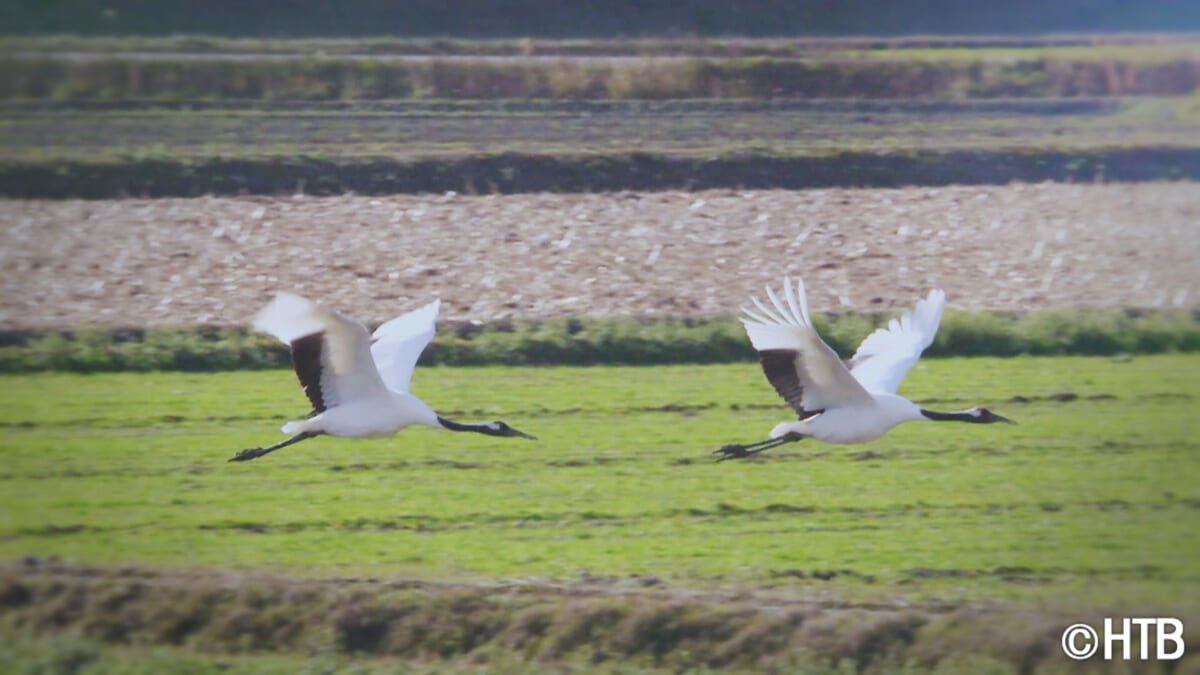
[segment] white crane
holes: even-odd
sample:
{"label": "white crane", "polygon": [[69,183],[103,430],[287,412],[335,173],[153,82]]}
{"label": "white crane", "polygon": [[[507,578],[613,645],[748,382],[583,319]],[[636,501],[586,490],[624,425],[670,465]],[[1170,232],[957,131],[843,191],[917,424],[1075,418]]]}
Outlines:
{"label": "white crane", "polygon": [[306,420],[287,422],[281,431],[295,435],[274,445],[243,450],[228,461],[251,460],[300,441],[324,434],[337,437],[378,438],[389,436],[410,425],[418,424],[451,431],[472,432],[504,437],[536,438],[498,421],[475,424],[459,423],[440,416],[408,390],[417,359],[434,335],[440,302],[436,301],[382,324],[372,335],[359,322],[292,293],[280,293],[252,319],[254,328],[272,335],[289,345],[294,369],[313,409]]}
{"label": "white crane", "polygon": [[784,278],[785,304],[768,285],[766,291],[772,307],[752,297],[755,308],[745,308],[742,320],[753,347],[758,351],[763,371],[777,392],[797,412],[799,420],[777,424],[767,440],[745,445],[727,444],[714,452],[723,460],[746,457],[783,444],[810,437],[832,443],[860,443],[878,438],[897,425],[910,421],[955,421],[975,423],[1015,422],[980,407],[958,412],[938,412],[927,410],[896,394],[900,382],[935,338],[945,305],[945,293],[936,288],[912,310],[866,337],[853,357],[845,365],[817,333],[810,318],[803,281],[798,279],[794,291],[790,279]]}

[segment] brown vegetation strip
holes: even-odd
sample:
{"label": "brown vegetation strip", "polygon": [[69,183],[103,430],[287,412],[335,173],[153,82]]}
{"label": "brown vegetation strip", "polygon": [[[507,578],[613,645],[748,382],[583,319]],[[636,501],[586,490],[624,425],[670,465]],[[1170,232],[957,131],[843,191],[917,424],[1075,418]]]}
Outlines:
{"label": "brown vegetation strip", "polygon": [[46,53],[27,56],[0,55],[0,99],[101,100],[146,99],[340,100],[425,99],[572,99],[871,98],[967,98],[1149,95],[1166,96],[1189,95],[1200,83],[1200,60],[1181,57],[1162,62],[1033,57],[989,60],[934,61],[917,59],[737,58],[552,58],[464,57],[458,58],[258,57],[230,56],[201,58],[163,55],[79,57]]}
{"label": "brown vegetation strip", "polygon": [[[74,630],[109,644],[174,645],[210,652],[335,650],[349,653],[419,659],[522,660],[547,665],[564,662],[623,663],[634,661],[666,668],[784,668],[807,664],[831,666],[850,663],[857,669],[915,664],[925,670],[967,656],[995,661],[1024,672],[1067,664],[1057,645],[1063,627],[1076,620],[1099,620],[1100,611],[1058,611],[976,606],[861,604],[808,600],[783,591],[696,592],[665,588],[657,578],[585,579],[569,585],[520,584],[436,584],[374,579],[313,579],[211,572],[166,572],[133,567],[94,568],[32,558],[0,566],[0,616],[10,628],[47,632]],[[854,573],[849,569],[799,573],[818,580]],[[917,577],[955,575],[960,571],[910,570]],[[1027,576],[1032,570],[993,570],[989,574]]]}
{"label": "brown vegetation strip", "polygon": [[[303,56],[316,54],[374,56],[549,57],[689,57],[734,58],[760,57],[799,58],[826,55],[844,50],[946,49],[989,48],[993,49],[1085,47],[1138,47],[1154,56],[1187,50],[1195,35],[1122,31],[1118,33],[1068,33],[1041,35],[859,35],[839,37],[800,35],[783,38],[705,37],[586,38],[564,39],[540,38],[495,38],[484,40],[462,38],[376,37],[288,39],[176,35],[165,37],[125,35],[119,37],[70,35],[6,36],[0,45],[3,52],[13,54],[51,53],[60,57],[95,58],[107,55],[168,58],[236,57],[261,58],[266,55]],[[1095,50],[1099,58],[1112,55],[1110,51]],[[811,30],[811,17],[805,19]]]}

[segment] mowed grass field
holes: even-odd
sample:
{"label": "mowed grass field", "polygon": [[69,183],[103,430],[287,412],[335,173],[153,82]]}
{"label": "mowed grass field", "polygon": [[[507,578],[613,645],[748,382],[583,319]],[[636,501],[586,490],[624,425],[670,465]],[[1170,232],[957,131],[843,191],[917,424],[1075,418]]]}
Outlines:
{"label": "mowed grass field", "polygon": [[918,364],[900,391],[932,409],[960,409],[979,403],[1019,421],[1019,425],[909,424],[866,446],[832,446],[810,441],[785,446],[757,460],[715,463],[708,453],[724,443],[758,440],[788,415],[754,364],[656,367],[436,368],[419,369],[413,385],[439,412],[464,419],[502,419],[541,438],[537,442],[414,429],[383,441],[316,438],[244,465],[225,462],[239,449],[277,441],[279,424],[308,410],[291,372],[5,376],[0,391],[0,559],[52,556],[83,564],[134,564],[174,570],[202,568],[307,576],[359,576],[434,581],[559,583],[636,578],[674,589],[769,588],[781,594],[865,601],[1012,602],[1039,607],[1087,606],[1124,611],[1195,612],[1200,598],[1200,457],[1196,442],[1199,356],[1167,355],[1127,358],[930,359]]}

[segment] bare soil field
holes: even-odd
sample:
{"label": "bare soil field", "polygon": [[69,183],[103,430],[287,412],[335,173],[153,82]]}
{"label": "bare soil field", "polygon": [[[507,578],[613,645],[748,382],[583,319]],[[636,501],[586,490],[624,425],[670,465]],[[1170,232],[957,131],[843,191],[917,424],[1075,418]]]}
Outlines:
{"label": "bare soil field", "polygon": [[907,305],[934,285],[946,289],[953,307],[1023,310],[1056,307],[1200,307],[1200,182],[1163,182],[1131,184],[1030,184],[933,188],[487,195],[399,195],[383,197],[263,197],[88,201],[0,201],[0,327],[63,328],[89,322],[120,326],[243,322],[278,289],[303,293],[366,321],[380,321],[436,297],[443,299],[443,316],[454,321],[575,315],[676,317],[730,315],[764,284],[789,274],[806,278],[815,310],[886,310]]}

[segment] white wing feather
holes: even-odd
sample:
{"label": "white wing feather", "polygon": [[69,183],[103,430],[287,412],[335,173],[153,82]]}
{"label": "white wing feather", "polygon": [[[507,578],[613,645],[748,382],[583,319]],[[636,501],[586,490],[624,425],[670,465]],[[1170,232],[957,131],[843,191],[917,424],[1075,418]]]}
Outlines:
{"label": "white wing feather", "polygon": [[274,300],[256,314],[253,320],[254,328],[272,335],[289,345],[296,340],[317,333],[322,334],[321,364],[321,390],[325,405],[331,407],[355,400],[386,395],[386,389],[371,357],[367,331],[361,323],[297,295],[285,292],[277,295]]}
{"label": "white wing feather", "polygon": [[845,367],[838,356],[820,337],[813,326],[809,313],[803,280],[798,280],[794,292],[790,278],[785,278],[784,285],[786,306],[770,287],[765,288],[772,307],[752,297],[755,308],[744,308],[746,317],[741,319],[754,348],[760,352],[770,350],[787,350],[795,352],[799,355],[797,372],[803,389],[802,407],[808,410],[819,410],[832,406],[873,401],[871,397]]}
{"label": "white wing feather", "polygon": [[939,289],[934,289],[909,312],[870,334],[861,344],[850,362],[852,374],[866,390],[875,393],[896,393],[901,382],[923,352],[934,340],[942,317],[945,305],[945,293]]}
{"label": "white wing feather", "polygon": [[409,391],[411,379],[418,358],[435,334],[440,301],[436,300],[425,306],[388,321],[377,328],[372,336],[370,352],[376,366],[386,386],[394,392],[401,393]]}

